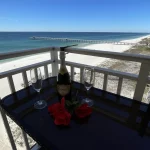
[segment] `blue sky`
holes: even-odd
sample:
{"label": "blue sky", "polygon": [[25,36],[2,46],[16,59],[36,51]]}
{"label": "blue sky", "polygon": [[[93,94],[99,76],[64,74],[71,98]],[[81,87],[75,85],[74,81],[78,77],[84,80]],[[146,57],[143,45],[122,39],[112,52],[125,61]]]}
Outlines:
{"label": "blue sky", "polygon": [[150,0],[2,0],[0,3],[0,31],[79,31],[79,32],[83,31],[106,32],[106,31],[110,32],[150,32]]}

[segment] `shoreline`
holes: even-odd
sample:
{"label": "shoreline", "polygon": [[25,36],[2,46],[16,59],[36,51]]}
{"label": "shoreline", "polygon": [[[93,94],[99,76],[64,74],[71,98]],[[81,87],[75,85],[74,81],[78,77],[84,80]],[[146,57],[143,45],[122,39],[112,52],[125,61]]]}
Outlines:
{"label": "shoreline", "polygon": [[[24,58],[19,58],[15,60],[10,60],[5,62],[1,61],[0,64],[0,72],[2,72],[18,68],[31,64],[37,63],[42,61],[44,60],[48,60],[50,59],[50,55],[46,55],[50,53],[44,53],[42,54],[38,54],[30,56],[22,57]],[[84,64],[95,66],[100,64],[101,63],[105,60],[110,59],[108,58],[99,57],[91,56],[82,55],[76,54],[72,54],[70,53],[66,55],[66,61],[74,62]],[[106,44],[92,44],[85,46],[79,48],[94,50],[107,51],[119,52],[123,52],[128,50],[133,46],[131,45],[124,45]],[[121,42],[132,43],[136,44],[137,43],[143,39],[149,37],[150,39],[150,35],[146,35],[138,38],[126,40],[119,41]],[[90,63],[89,61],[90,59]]]}

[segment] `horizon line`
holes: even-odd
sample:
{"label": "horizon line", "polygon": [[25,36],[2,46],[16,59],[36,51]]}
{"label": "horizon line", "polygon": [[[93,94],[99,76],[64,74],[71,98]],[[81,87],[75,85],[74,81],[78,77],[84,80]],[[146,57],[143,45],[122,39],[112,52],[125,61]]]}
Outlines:
{"label": "horizon line", "polygon": [[93,33],[97,32],[106,33],[146,33],[150,34],[150,32],[138,32],[124,31],[0,31],[1,32],[68,32],[72,33],[70,32],[84,33],[89,32]]}

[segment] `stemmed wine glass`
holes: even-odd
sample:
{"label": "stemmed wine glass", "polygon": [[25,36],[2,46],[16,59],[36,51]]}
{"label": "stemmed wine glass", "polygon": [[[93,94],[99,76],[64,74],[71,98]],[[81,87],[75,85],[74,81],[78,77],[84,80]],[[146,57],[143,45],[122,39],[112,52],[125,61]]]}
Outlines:
{"label": "stemmed wine glass", "polygon": [[41,100],[40,93],[42,86],[42,77],[40,68],[34,68],[30,70],[31,80],[32,85],[35,91],[36,90],[39,94],[39,100],[34,104],[34,108],[38,109],[42,109],[47,106],[47,103],[43,100]]}
{"label": "stemmed wine glass", "polygon": [[85,67],[83,71],[83,77],[84,85],[87,91],[87,98],[83,99],[82,102],[82,103],[86,103],[89,105],[87,106],[92,106],[93,104],[93,100],[89,99],[88,97],[88,93],[92,86],[93,86],[95,78],[95,75],[94,68]]}

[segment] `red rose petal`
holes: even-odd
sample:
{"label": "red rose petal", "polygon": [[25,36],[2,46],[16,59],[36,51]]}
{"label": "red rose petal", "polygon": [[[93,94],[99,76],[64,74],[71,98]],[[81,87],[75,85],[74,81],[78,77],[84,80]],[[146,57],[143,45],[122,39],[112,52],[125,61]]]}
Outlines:
{"label": "red rose petal", "polygon": [[64,123],[64,119],[59,118],[55,118],[54,123],[57,125],[63,125]]}
{"label": "red rose petal", "polygon": [[55,117],[54,123],[57,125],[69,125],[71,116],[67,111],[62,112],[64,113],[58,113]]}
{"label": "red rose petal", "polygon": [[65,98],[64,96],[61,100],[61,103],[62,107],[65,107]]}
{"label": "red rose petal", "polygon": [[89,108],[87,104],[83,104],[75,110],[75,113],[78,118],[83,118],[88,116],[92,113],[92,109],[90,107]]}
{"label": "red rose petal", "polygon": [[62,98],[61,103],[57,103],[52,105],[48,107],[48,112],[50,112],[50,113],[54,118],[54,123],[57,125],[69,125],[71,117],[70,113],[66,111],[68,110],[65,109],[65,98]]}

